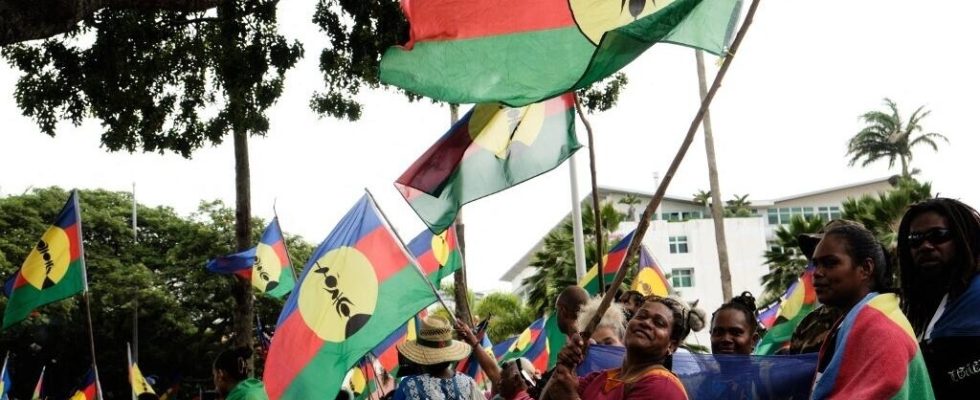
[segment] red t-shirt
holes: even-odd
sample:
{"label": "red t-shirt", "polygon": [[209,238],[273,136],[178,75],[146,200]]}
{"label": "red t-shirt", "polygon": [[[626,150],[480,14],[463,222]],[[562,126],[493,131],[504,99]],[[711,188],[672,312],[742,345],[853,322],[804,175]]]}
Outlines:
{"label": "red t-shirt", "polygon": [[580,398],[590,400],[688,400],[687,394],[680,380],[672,373],[665,368],[659,367],[651,370],[638,379],[632,382],[627,382],[618,379],[620,369],[612,369],[600,372],[595,372],[579,379],[578,392]]}

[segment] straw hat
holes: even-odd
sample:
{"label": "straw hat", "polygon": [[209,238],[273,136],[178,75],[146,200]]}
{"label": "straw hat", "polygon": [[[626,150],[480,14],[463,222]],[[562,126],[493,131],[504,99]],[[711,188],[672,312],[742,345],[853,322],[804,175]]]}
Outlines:
{"label": "straw hat", "polygon": [[452,339],[453,328],[446,318],[436,315],[431,315],[424,318],[421,323],[421,327],[418,333],[418,339],[399,344],[397,348],[400,353],[410,360],[421,365],[433,365],[445,362],[459,361],[469,356],[472,350],[468,344]]}

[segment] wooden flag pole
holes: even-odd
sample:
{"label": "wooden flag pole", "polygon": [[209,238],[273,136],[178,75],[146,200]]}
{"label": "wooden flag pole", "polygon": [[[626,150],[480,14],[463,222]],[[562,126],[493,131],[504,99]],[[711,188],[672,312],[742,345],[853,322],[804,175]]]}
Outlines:
{"label": "wooden flag pole", "polygon": [[378,205],[372,193],[365,187],[365,192],[369,198],[372,206],[379,214],[385,227],[396,239],[399,243],[400,248],[413,265],[415,270],[430,288],[435,295],[438,301],[446,310],[450,314],[450,318],[455,321],[456,317],[452,309],[448,307],[438,290],[422,271],[417,260],[406,247],[404,242],[396,230],[391,226],[390,222],[385,214]]}
{"label": "wooden flag pole", "polygon": [[[460,206],[455,222],[457,244],[460,252],[460,269],[454,272],[454,290],[455,308],[456,314],[460,316],[464,324],[471,328],[473,327],[473,319],[472,314],[468,300],[468,284],[466,272],[465,251],[465,226],[463,218],[463,206]],[[450,104],[450,117],[451,127],[455,125],[459,119],[459,104]]]}
{"label": "wooden flag pole", "polygon": [[[667,188],[693,140],[694,136],[723,80],[746,33],[751,24],[760,0],[753,0],[746,16],[734,39],[726,57],[716,76],[708,93],[703,97],[700,108],[691,123],[685,139],[678,150],[656,192],[644,211],[637,226],[634,239],[628,248],[624,263],[636,255],[649,224],[650,218],[663,199]],[[614,295],[607,291],[595,313],[581,335],[586,338],[591,337],[600,320],[612,301]],[[627,268],[620,268],[611,287],[616,287],[621,284],[625,277]]]}
{"label": "wooden flag pole", "polygon": [[[606,287],[603,274],[604,270],[604,242],[602,232],[601,212],[599,202],[599,195],[597,186],[595,150],[593,132],[590,122],[586,118],[579,99],[577,95],[575,97],[575,108],[586,129],[587,134],[590,160],[590,168],[592,195],[594,222],[594,235],[596,240],[597,268],[597,274],[599,282],[600,294],[606,293]],[[615,289],[618,286],[610,286]]]}

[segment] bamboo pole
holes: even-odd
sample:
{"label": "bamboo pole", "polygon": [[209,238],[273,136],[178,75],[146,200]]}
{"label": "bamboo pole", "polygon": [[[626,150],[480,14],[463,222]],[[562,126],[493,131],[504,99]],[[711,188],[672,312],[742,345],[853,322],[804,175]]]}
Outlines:
{"label": "bamboo pole", "polygon": [[[597,267],[597,274],[599,281],[600,294],[606,293],[606,287],[603,274],[604,270],[604,242],[602,232],[602,224],[596,173],[596,162],[593,132],[591,125],[586,118],[582,108],[580,100],[575,95],[575,108],[587,131],[590,162],[590,168],[591,182],[595,237],[596,241]],[[612,288],[619,287],[613,284]]]}

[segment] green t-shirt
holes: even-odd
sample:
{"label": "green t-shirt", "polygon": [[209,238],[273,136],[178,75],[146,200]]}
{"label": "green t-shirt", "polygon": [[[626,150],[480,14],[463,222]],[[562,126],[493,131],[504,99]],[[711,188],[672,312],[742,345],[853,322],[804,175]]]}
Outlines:
{"label": "green t-shirt", "polygon": [[263,382],[257,379],[250,378],[240,382],[230,391],[225,400],[269,400]]}

